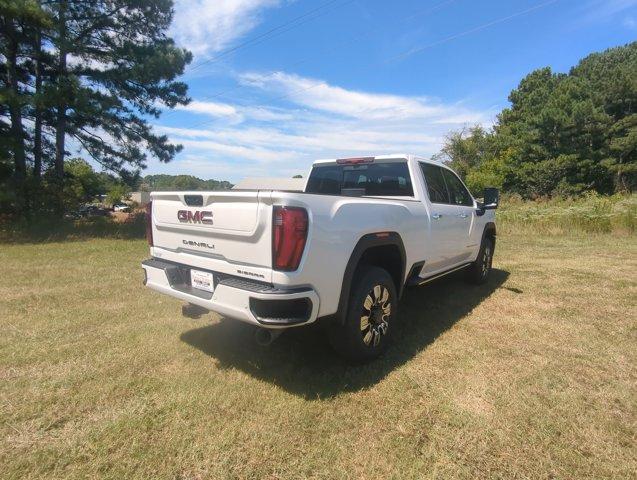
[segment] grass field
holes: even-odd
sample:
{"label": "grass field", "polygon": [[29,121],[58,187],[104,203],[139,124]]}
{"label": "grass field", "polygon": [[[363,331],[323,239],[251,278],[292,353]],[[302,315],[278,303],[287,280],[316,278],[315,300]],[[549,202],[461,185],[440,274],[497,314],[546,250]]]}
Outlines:
{"label": "grass field", "polygon": [[511,228],[498,239],[492,282],[482,287],[467,286],[458,275],[406,293],[402,305],[399,341],[383,359],[366,366],[348,366],[332,353],[318,328],[285,333],[268,349],[257,348],[247,327],[209,315],[196,319],[182,317],[180,302],[143,289],[140,262],[148,253],[142,240],[104,239],[0,246],[0,478],[164,478],[169,479],[282,478],[636,478],[637,465],[637,242],[634,236],[593,235],[547,236],[513,234]]}
{"label": "grass field", "polygon": [[527,201],[511,196],[506,196],[502,199],[501,206],[498,210],[498,225],[500,233],[539,233],[553,235],[569,234],[574,232],[591,233],[615,233],[627,235],[637,233],[637,194],[604,196],[591,193],[578,198],[556,198],[533,201]]}

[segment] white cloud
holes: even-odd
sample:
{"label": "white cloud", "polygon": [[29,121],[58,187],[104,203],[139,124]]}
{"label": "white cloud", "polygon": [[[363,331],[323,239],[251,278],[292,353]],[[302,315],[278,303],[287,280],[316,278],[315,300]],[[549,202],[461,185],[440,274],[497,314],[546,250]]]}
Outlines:
{"label": "white cloud", "polygon": [[172,33],[178,44],[192,51],[195,56],[206,56],[222,50],[247,33],[259,23],[262,10],[280,5],[280,0],[175,0],[175,14],[172,26]]}
{"label": "white cloud", "polygon": [[359,117],[363,116],[380,118],[397,117],[430,116],[440,112],[440,108],[429,104],[425,98],[404,97],[394,95],[369,93],[351,90],[329,85],[324,81],[306,78],[282,72],[276,72],[268,74],[248,73],[240,76],[240,81],[245,84],[263,89],[282,93],[285,97],[298,104],[315,109],[352,117]]}
{"label": "white cloud", "polygon": [[194,100],[187,105],[180,105],[176,107],[177,109],[184,110],[194,113],[199,113],[209,115],[213,117],[221,117],[236,116],[238,112],[234,106],[224,103],[208,102],[198,101]]}
{"label": "white cloud", "polygon": [[[212,122],[182,124],[178,127],[158,126],[157,131],[168,135],[172,141],[183,144],[185,148],[181,158],[189,160],[187,164],[178,159],[168,167],[174,172],[189,173],[207,178],[216,178],[236,181],[247,176],[282,176],[306,172],[314,159],[343,156],[374,155],[402,152],[419,154],[427,156],[439,151],[445,136],[450,130],[474,123],[492,124],[495,112],[477,111],[459,103],[447,103],[422,96],[406,96],[350,90],[321,81],[279,72],[272,74],[246,74],[239,78],[243,83],[265,91],[270,98],[274,94],[286,94],[285,106],[274,106],[271,102],[262,106],[247,106],[225,103],[195,101],[183,109],[213,118]],[[234,168],[227,167],[234,162]]]}
{"label": "white cloud", "polygon": [[232,105],[226,103],[222,103],[206,101],[199,101],[195,100],[186,105],[178,105],[176,109],[190,112],[196,114],[201,114],[219,119],[223,119],[232,124],[236,124],[251,120],[264,122],[275,121],[284,121],[293,119],[293,114],[280,109],[273,108]]}
{"label": "white cloud", "polygon": [[298,153],[291,151],[279,151],[271,149],[250,146],[238,145],[209,140],[199,140],[181,139],[180,142],[186,148],[190,147],[194,150],[201,150],[260,163],[264,162],[270,164],[276,162],[286,162],[298,157]]}
{"label": "white cloud", "polygon": [[190,146],[204,148],[208,146],[219,147],[208,142],[212,140],[218,144],[259,147],[268,151],[285,152],[286,160],[292,154],[305,156],[309,155],[313,158],[324,157],[326,152],[363,152],[367,153],[384,152],[400,150],[418,153],[424,150],[430,151],[439,147],[442,137],[413,131],[402,132],[391,128],[379,128],[371,126],[362,126],[357,129],[343,129],[342,123],[331,126],[326,123],[314,123],[304,127],[297,123],[291,133],[274,128],[231,128],[218,130],[192,129],[165,127],[157,127],[157,132],[167,134],[175,140]]}

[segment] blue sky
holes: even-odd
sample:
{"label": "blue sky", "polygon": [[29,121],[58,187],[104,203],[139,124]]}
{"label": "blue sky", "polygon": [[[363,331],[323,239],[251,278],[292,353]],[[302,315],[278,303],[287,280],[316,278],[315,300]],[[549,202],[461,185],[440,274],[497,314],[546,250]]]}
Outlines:
{"label": "blue sky", "polygon": [[190,88],[192,104],[164,114],[155,124],[157,131],[184,145],[184,150],[168,165],[151,160],[145,173],[193,174],[200,177],[237,181],[244,177],[305,175],[314,158],[405,152],[428,156],[437,152],[447,132],[477,123],[491,125],[498,111],[507,105],[507,96],[525,74],[544,65],[565,72],[586,54],[633,41],[637,36],[637,0],[515,0],[509,1],[425,0],[176,0],[172,34],[180,45],[190,49],[196,55],[184,78]]}

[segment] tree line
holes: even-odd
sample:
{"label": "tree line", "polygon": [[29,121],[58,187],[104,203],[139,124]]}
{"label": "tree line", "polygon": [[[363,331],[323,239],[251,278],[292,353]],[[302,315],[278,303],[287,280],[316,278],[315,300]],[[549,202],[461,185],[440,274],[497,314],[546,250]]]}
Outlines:
{"label": "tree line", "polygon": [[518,194],[526,198],[553,196],[575,196],[587,191],[595,191],[601,194],[634,191],[637,187],[637,41],[627,45],[592,54],[583,59],[567,73],[554,73],[549,67],[536,70],[526,76],[509,96],[510,107],[506,108],[498,115],[494,126],[489,129],[479,125],[450,133],[441,151],[435,158],[449,164],[461,174],[472,191],[477,194],[486,186],[495,186],[507,192]]}
{"label": "tree line", "polygon": [[140,190],[153,191],[175,191],[198,190],[228,190],[232,188],[233,184],[227,181],[213,180],[215,179],[204,180],[191,175],[175,175],[157,174],[155,175],[147,175],[142,178],[139,184]]}
{"label": "tree line", "polygon": [[82,153],[126,183],[135,183],[149,156],[168,163],[182,147],[170,143],[167,136],[155,134],[149,121],[160,116],[161,110],[189,102],[186,84],[177,80],[193,57],[191,53],[177,46],[167,34],[173,15],[173,0],[0,0],[0,170],[0,211],[27,216],[35,210],[51,209],[61,215],[64,208],[64,190],[71,182],[66,159],[72,151]]}
{"label": "tree line", "polygon": [[153,175],[139,176],[127,184],[122,182],[119,177],[105,171],[98,172],[85,160],[78,157],[65,160],[65,171],[66,179],[63,189],[63,206],[65,212],[76,212],[84,204],[95,202],[98,198],[107,204],[115,204],[127,199],[132,191],[174,191],[197,190],[230,190],[233,185],[227,181],[205,180],[189,175]]}

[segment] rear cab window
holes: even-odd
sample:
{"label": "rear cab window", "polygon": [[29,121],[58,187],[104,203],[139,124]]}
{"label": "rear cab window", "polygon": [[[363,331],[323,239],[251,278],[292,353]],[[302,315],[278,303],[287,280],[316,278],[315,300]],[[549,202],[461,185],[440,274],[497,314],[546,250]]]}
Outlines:
{"label": "rear cab window", "polygon": [[381,197],[390,196],[400,196],[413,197],[413,191],[411,179],[407,162],[381,162],[351,165],[328,164],[324,165],[315,165],[310,174],[306,188],[306,193],[337,195],[342,195],[350,191],[364,191],[363,195]]}

